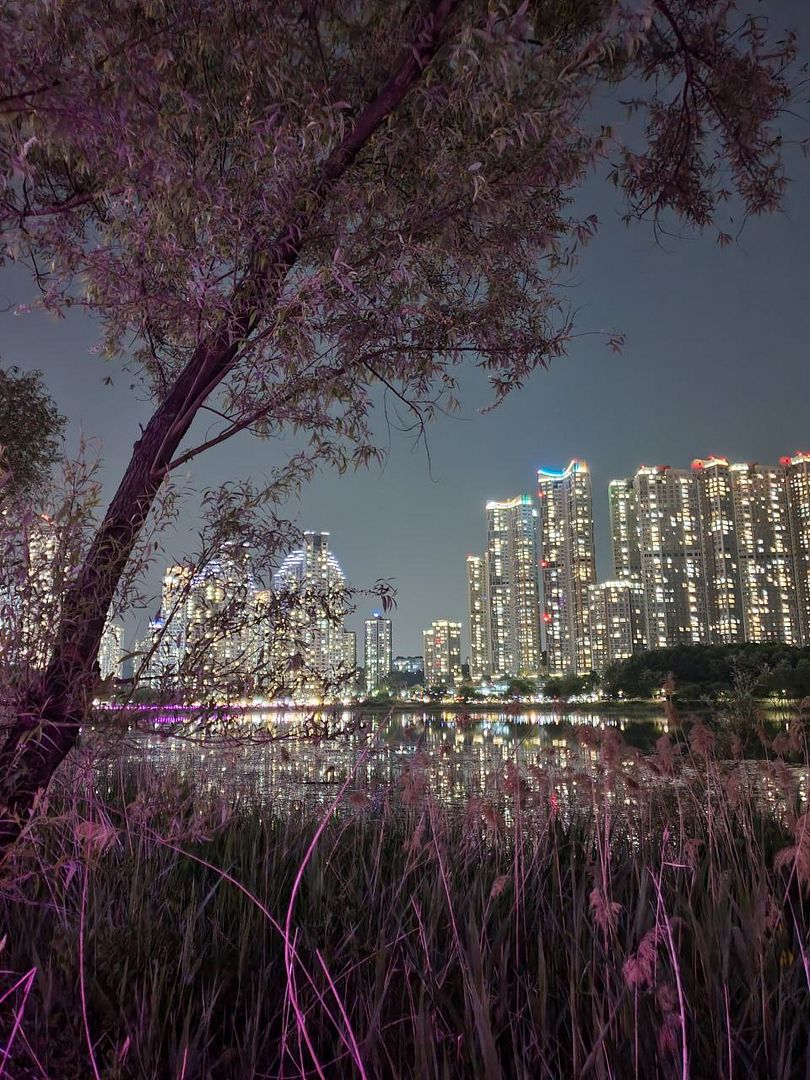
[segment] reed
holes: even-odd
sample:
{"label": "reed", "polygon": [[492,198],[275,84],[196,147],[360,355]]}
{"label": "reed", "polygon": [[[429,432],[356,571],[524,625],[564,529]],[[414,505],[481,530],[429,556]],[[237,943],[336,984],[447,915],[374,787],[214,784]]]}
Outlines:
{"label": "reed", "polygon": [[103,798],[92,780],[72,780],[30,827],[0,874],[0,1076],[63,1078],[432,1077],[594,1078],[804,1076],[810,1043],[809,945],[810,824],[802,801],[804,775],[777,757],[755,764],[718,756],[714,733],[697,723],[688,739],[665,737],[652,757],[628,751],[613,732],[586,736],[579,758],[558,769],[506,767],[489,796],[449,809],[436,798],[442,771],[453,764],[421,756],[382,797],[346,790],[328,811],[301,815],[195,796],[167,776],[123,771]]}

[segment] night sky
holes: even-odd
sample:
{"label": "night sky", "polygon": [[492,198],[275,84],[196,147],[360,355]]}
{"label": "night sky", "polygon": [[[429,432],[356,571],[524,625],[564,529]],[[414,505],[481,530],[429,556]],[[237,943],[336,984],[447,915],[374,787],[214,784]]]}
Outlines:
{"label": "night sky", "polygon": [[[465,554],[484,551],[484,502],[533,490],[537,466],[563,467],[573,456],[587,459],[592,473],[600,579],[611,575],[607,515],[607,481],[630,474],[642,463],[687,467],[694,457],[720,453],[733,459],[774,463],[782,455],[810,446],[810,165],[797,150],[788,154],[791,183],[783,213],[748,222],[735,247],[719,248],[715,231],[656,241],[650,224],[622,225],[620,204],[611,186],[600,178],[580,194],[579,209],[599,215],[599,237],[587,249],[570,288],[579,333],[568,354],[491,414],[477,414],[485,400],[480,378],[462,376],[464,410],[460,417],[440,418],[429,432],[430,464],[423,446],[413,448],[411,438],[393,431],[387,467],[343,477],[325,472],[307,490],[296,519],[302,528],[331,531],[333,549],[354,586],[371,586],[377,578],[392,578],[398,593],[394,624],[394,653],[421,652],[421,629],[436,617],[460,620],[466,625]],[[71,419],[69,446],[74,449],[79,431],[103,443],[104,476],[111,494],[149,409],[120,368],[89,353],[97,332],[91,320],[75,315],[61,322],[41,313],[19,316],[0,314],[0,355],[5,362],[42,370],[59,407]],[[217,448],[193,462],[191,479],[198,487],[261,471],[279,458],[280,447],[243,437]],[[777,25],[797,29],[805,56],[810,55],[810,6],[802,0],[781,0],[757,6]],[[0,301],[22,302],[31,299],[31,285],[19,271],[0,270]],[[166,537],[166,562],[175,561],[188,549],[195,516],[192,498],[180,531]],[[607,347],[607,334],[616,329],[627,334],[624,352],[614,356]],[[795,120],[787,133],[798,138],[810,136],[810,123]],[[362,631],[363,607],[348,625]],[[806,91],[796,106],[809,116]]]}

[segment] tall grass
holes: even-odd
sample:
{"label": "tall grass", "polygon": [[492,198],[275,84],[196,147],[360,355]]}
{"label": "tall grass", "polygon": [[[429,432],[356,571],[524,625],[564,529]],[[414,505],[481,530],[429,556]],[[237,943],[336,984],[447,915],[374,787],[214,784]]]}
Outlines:
{"label": "tall grass", "polygon": [[452,812],[436,801],[431,782],[441,765],[420,757],[382,800],[354,792],[332,816],[274,814],[265,808],[184,797],[169,778],[124,777],[104,801],[89,782],[54,800],[49,813],[33,823],[0,874],[0,1075],[8,1077],[217,1078],[322,1076],[531,1078],[804,1077],[810,1060],[810,965],[808,961],[810,830],[801,802],[801,776],[778,760],[752,766],[717,759],[711,733],[698,724],[689,743],[664,739],[652,759],[629,756],[611,731],[558,774],[506,767],[493,796]]}

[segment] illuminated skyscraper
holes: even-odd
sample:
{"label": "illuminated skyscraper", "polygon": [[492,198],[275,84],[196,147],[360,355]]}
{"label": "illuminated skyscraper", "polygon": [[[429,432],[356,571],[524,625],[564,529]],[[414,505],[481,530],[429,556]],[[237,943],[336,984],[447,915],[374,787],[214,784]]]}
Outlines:
{"label": "illuminated skyscraper", "polygon": [[493,501],[486,504],[487,528],[487,548],[486,561],[489,601],[489,644],[490,672],[495,676],[514,675],[538,676],[540,664],[539,590],[538,586],[536,521],[537,512],[529,495],[524,495],[501,502]]}
{"label": "illuminated skyscraper", "polygon": [[486,559],[473,555],[468,555],[466,560],[468,589],[468,605],[470,644],[470,677],[473,682],[479,682],[490,674],[490,642],[489,607],[487,589],[488,580],[487,576]]}
{"label": "illuminated skyscraper", "polygon": [[345,670],[350,679],[350,684],[354,683],[357,672],[357,635],[354,631],[346,630],[344,633],[344,658],[343,662]]}
{"label": "illuminated skyscraper", "polygon": [[373,692],[391,672],[392,654],[392,620],[383,617],[378,611],[364,622],[364,649],[365,688],[367,692]]}
{"label": "illuminated skyscraper", "polygon": [[810,453],[797,453],[793,456],[781,458],[780,464],[783,468],[790,520],[790,537],[793,559],[801,645],[810,646]]}
{"label": "illuminated skyscraper", "polygon": [[614,570],[615,578],[623,580],[641,580],[641,558],[639,546],[637,504],[632,478],[609,481],[609,494],[610,521]]}
{"label": "illuminated skyscraper", "polygon": [[183,565],[168,566],[163,576],[160,615],[159,620],[153,620],[153,631],[157,631],[155,650],[150,661],[150,672],[154,677],[168,681],[177,681],[185,657],[187,629],[192,606],[191,595],[191,583],[194,577],[193,568]]}
{"label": "illuminated skyscraper", "polygon": [[695,459],[691,465],[697,484],[701,541],[702,545],[708,640],[712,644],[732,644],[744,640],[743,615],[736,525],[731,471],[727,459],[713,458]]}
{"label": "illuminated skyscraper", "polygon": [[71,530],[55,523],[45,516],[34,513],[21,530],[19,556],[5,560],[0,570],[0,621],[3,633],[2,644],[5,660],[13,666],[43,668],[47,663],[60,620],[62,595],[69,577],[72,560]]}
{"label": "illuminated skyscraper", "polygon": [[699,509],[699,493],[696,478],[690,470],[674,470],[668,466],[643,467],[637,471],[634,479],[645,603],[646,627],[650,649],[705,642],[707,637],[705,592]]}
{"label": "illuminated skyscraper", "polygon": [[[258,589],[251,568],[247,548],[236,544],[225,544],[218,555],[193,574],[188,585],[183,646],[183,678],[190,686],[220,693],[244,693],[254,690],[258,681],[261,646],[256,624],[256,596]],[[170,586],[179,589],[179,581]]]}
{"label": "illuminated skyscraper", "polygon": [[100,643],[97,657],[101,679],[119,675],[123,654],[123,627],[119,624],[108,621],[105,625]]}
{"label": "illuminated skyscraper", "polygon": [[784,472],[781,467],[739,463],[730,466],[733,497],[744,631],[744,640],[754,642],[782,642],[792,645],[799,644],[798,608],[790,536],[790,519]]}
{"label": "illuminated skyscraper", "polygon": [[591,670],[592,664],[588,619],[588,587],[596,582],[591,480],[587,465],[584,461],[572,460],[565,470],[538,469],[538,492],[540,512],[540,562],[543,585],[543,617],[546,633],[549,674],[556,675],[572,672],[583,673]]}
{"label": "illuminated skyscraper", "polygon": [[612,662],[625,659],[647,648],[644,611],[644,591],[640,582],[625,579],[591,585],[588,589],[589,619],[593,668],[599,672]]}
{"label": "illuminated skyscraper", "polygon": [[461,682],[461,624],[444,620],[435,620],[429,629],[423,631],[424,677],[426,687],[441,685],[452,685]]}
{"label": "illuminated skyscraper", "polygon": [[280,663],[298,669],[303,687],[319,690],[324,681],[335,685],[346,677],[346,653],[344,629],[346,578],[335,556],[329,550],[329,532],[305,532],[303,546],[287,555],[274,578],[274,591],[278,594],[286,594],[290,601],[286,618],[289,626],[285,632],[287,640],[277,646]]}

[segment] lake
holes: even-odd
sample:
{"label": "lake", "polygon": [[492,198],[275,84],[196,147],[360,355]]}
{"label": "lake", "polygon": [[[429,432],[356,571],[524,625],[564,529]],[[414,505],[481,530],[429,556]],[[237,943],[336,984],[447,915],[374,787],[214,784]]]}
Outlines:
{"label": "lake", "polygon": [[[619,736],[629,752],[650,752],[667,726],[662,712],[631,716],[527,708],[519,713],[467,712],[416,709],[387,715],[358,708],[317,712],[290,709],[249,712],[206,722],[204,731],[182,711],[144,712],[128,730],[123,758],[128,767],[168,774],[197,793],[209,792],[236,801],[253,800],[291,807],[329,803],[348,779],[346,795],[374,797],[416,777],[418,786],[448,804],[497,795],[512,768],[524,773],[543,770],[552,785],[573,770],[599,765],[600,754],[593,742],[597,729],[608,728]],[[106,763],[120,759],[119,743]]]}
{"label": "lake", "polygon": [[[704,766],[682,741],[684,756],[672,777],[665,755],[650,757],[668,726],[664,713],[651,709],[647,715],[523,709],[519,712],[414,710],[393,713],[339,708],[319,712],[291,709],[246,711],[202,720],[182,710],[144,710],[109,732],[107,724],[86,740],[102,790],[111,796],[118,786],[115,775],[121,768],[140,792],[154,792],[162,783],[170,800],[223,801],[232,806],[250,805],[302,815],[324,810],[337,800],[342,811],[374,813],[424,808],[431,800],[454,812],[494,813],[503,825],[512,823],[518,791],[526,814],[557,812],[565,816],[593,805],[637,823],[649,813],[651,793],[660,807],[707,790]],[[788,814],[794,798],[807,807],[808,768],[760,759],[726,763],[711,798],[723,803],[726,779],[733,772],[737,783],[753,785],[764,805]],[[785,728],[788,716],[769,716],[774,731]]]}

